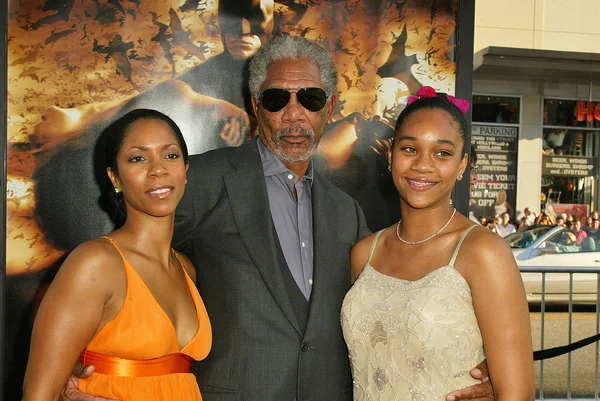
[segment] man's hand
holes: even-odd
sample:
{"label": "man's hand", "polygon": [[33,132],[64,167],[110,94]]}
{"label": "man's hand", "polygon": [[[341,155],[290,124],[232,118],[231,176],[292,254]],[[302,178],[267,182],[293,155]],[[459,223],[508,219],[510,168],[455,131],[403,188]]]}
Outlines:
{"label": "man's hand", "polygon": [[96,397],[79,391],[78,386],[78,378],[88,378],[94,373],[94,367],[90,365],[84,365],[78,362],[73,370],[72,375],[62,390],[61,395],[61,401],[112,401],[112,400],[100,397]]}
{"label": "man's hand", "polygon": [[449,401],[470,400],[477,401],[491,401],[495,400],[494,394],[491,382],[489,379],[486,360],[485,360],[470,371],[470,375],[475,379],[481,380],[481,384],[478,384],[458,390],[452,392],[447,395],[446,400]]}

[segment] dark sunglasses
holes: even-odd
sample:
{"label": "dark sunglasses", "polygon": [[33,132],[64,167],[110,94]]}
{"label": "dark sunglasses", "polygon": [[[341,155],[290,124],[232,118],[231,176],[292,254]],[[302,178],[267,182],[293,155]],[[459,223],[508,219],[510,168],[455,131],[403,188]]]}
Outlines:
{"label": "dark sunglasses", "polygon": [[327,101],[327,96],[325,91],[320,88],[312,87],[314,88],[303,88],[291,91],[279,88],[273,88],[265,90],[260,96],[260,102],[267,111],[273,112],[277,112],[283,109],[289,102],[291,97],[291,93],[295,92],[298,102],[306,109],[312,112],[316,112],[322,110]]}

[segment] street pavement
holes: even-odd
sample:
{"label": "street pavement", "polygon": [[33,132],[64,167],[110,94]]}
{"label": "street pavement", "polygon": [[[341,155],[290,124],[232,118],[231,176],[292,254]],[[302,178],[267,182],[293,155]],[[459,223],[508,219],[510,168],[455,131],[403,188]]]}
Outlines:
{"label": "street pavement", "polygon": [[[598,378],[596,368],[598,361],[598,353],[597,342],[572,352],[571,357],[571,373],[570,398],[596,399]],[[561,356],[544,360],[543,365],[543,395],[544,399],[567,399],[569,386],[568,377],[569,356],[566,354]],[[569,316],[567,307],[550,307],[546,310],[545,327],[544,349],[565,345],[569,344]],[[595,306],[585,306],[574,309],[572,324],[572,342],[597,334],[597,317],[595,311]],[[531,322],[533,346],[534,350],[541,350],[541,315],[538,307],[531,307],[530,318]],[[541,362],[537,360],[535,364],[536,384],[536,397],[540,400],[540,378]]]}

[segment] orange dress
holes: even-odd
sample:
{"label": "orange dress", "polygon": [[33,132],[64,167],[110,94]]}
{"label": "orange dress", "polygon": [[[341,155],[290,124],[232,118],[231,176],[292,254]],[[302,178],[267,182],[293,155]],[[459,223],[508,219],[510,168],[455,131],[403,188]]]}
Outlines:
{"label": "orange dress", "polygon": [[[180,350],[175,329],[170,320],[153,296],[143,280],[129,263],[112,239],[104,237],[113,244],[123,259],[127,283],[126,295],[122,308],[116,317],[105,325],[91,341],[79,360],[84,361],[87,352],[93,355],[97,353],[126,360],[140,361],[169,355],[168,359],[173,356],[186,359],[201,360],[207,356],[212,344],[212,334],[209,319],[204,305],[195,285],[186,273],[187,284],[197,312],[198,331],[191,341]],[[88,379],[79,379],[79,389],[87,394],[126,401],[178,400],[193,401],[202,400],[195,376],[191,373],[167,373],[162,372],[154,376],[138,376],[127,373],[111,374],[95,373]],[[164,370],[167,365],[161,359],[157,367]],[[86,360],[87,364],[93,364],[93,358]]]}

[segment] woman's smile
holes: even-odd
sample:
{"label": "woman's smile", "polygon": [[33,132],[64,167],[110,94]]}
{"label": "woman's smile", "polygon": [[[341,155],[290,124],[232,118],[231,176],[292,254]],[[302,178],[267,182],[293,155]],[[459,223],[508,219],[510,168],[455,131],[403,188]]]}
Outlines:
{"label": "woman's smile", "polygon": [[415,179],[405,178],[406,181],[411,189],[413,190],[422,192],[427,191],[434,187],[437,183],[436,181],[421,179]]}
{"label": "woman's smile", "polygon": [[149,195],[160,199],[164,199],[169,197],[173,195],[174,191],[173,192],[174,188],[173,186],[168,186],[164,185],[164,186],[155,187],[145,192]]}

